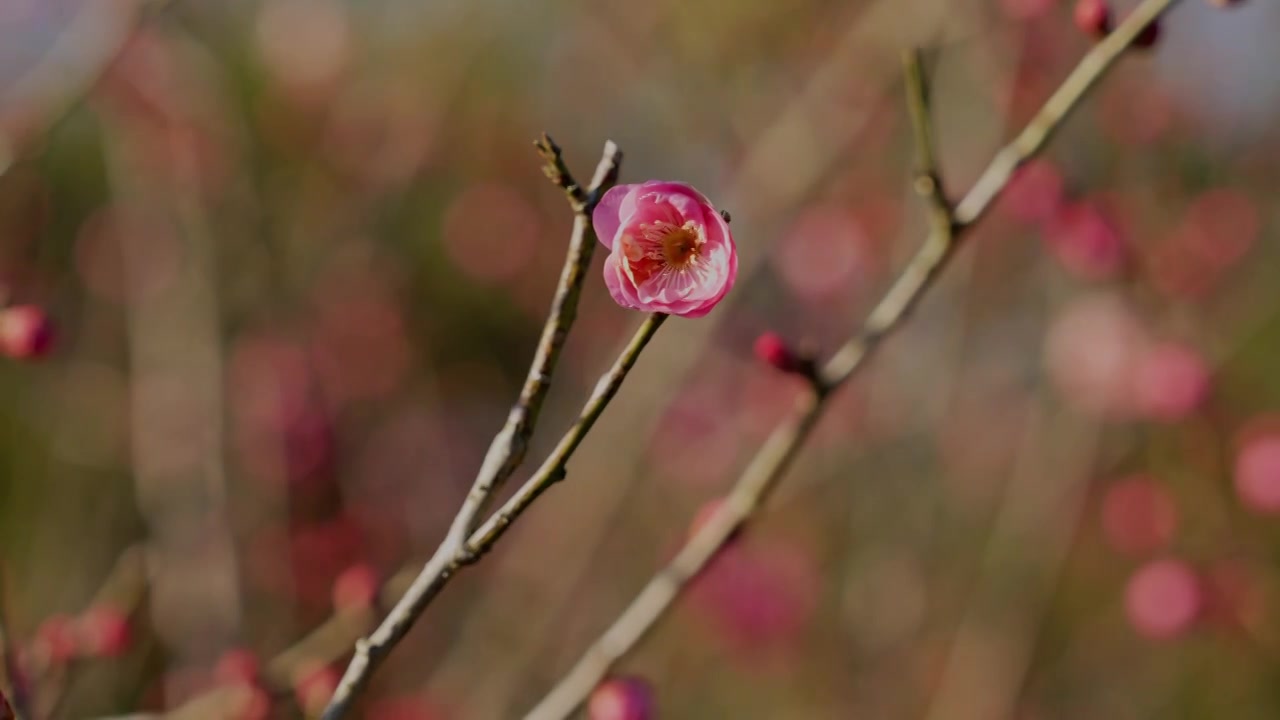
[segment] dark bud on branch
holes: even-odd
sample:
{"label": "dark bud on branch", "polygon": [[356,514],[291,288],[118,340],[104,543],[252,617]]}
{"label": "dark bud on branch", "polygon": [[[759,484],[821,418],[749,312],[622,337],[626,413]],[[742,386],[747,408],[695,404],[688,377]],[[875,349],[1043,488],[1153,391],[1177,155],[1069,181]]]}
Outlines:
{"label": "dark bud on branch", "polygon": [[791,348],[776,332],[766,332],[758,336],[752,349],[757,358],[769,365],[782,372],[801,375],[811,379],[815,377],[816,368],[813,359],[800,354]]}

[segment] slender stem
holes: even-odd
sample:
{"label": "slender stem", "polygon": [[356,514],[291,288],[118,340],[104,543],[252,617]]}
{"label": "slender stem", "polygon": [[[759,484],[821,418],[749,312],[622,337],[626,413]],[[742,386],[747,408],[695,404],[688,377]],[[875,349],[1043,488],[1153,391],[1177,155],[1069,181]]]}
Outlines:
{"label": "slender stem", "polygon": [[[931,207],[930,230],[925,242],[870,314],[863,327],[825,365],[810,386],[802,392],[789,416],[774,430],[737,481],[719,510],[692,535],[672,560],[653,577],[632,602],[548,694],[525,716],[525,720],[562,720],[579,707],[616,661],[627,654],[656,623],[693,578],[699,573],[733,533],[752,517],[786,470],[824,410],[827,398],[858,371],[887,334],[898,328],[949,260],[962,233],[979,219],[1008,184],[1017,166],[1034,156],[1086,93],[1144,29],[1178,0],[1145,0],[1112,34],[1087,54],[1026,128],[1011,143],[999,151],[983,175],[960,203],[939,222],[938,208],[946,207],[939,182],[924,190]],[[908,72],[909,104],[919,106],[912,113],[921,167],[930,170],[933,157],[922,74],[915,81]],[[908,70],[918,63],[908,60]]]}
{"label": "slender stem", "polygon": [[949,236],[953,231],[952,209],[947,201],[937,161],[931,120],[929,114],[929,89],[923,68],[921,53],[917,48],[904,53],[903,60],[908,112],[911,123],[918,165],[914,189],[928,204],[930,231],[937,236]]}
{"label": "slender stem", "polygon": [[587,402],[578,420],[531,478],[522,485],[508,501],[472,534],[467,544],[468,553],[476,557],[482,555],[492,547],[514,521],[549,487],[565,477],[568,460],[616,393],[641,352],[668,316],[656,313],[647,317],[609,372],[602,377]]}
{"label": "slender stem", "polygon": [[478,516],[492,495],[522,463],[562,350],[574,321],[585,278],[597,242],[590,220],[591,212],[601,196],[616,182],[621,154],[615,143],[607,142],[590,189],[584,192],[574,180],[563,161],[560,148],[545,133],[535,145],[545,160],[544,173],[565,191],[575,212],[575,224],[557,288],[535,354],[519,397],[509,414],[505,425],[493,440],[470,490],[452,524],[443,545],[452,548],[462,547]]}
{"label": "slender stem", "polygon": [[453,576],[468,565],[477,561],[497,540],[516,518],[526,510],[543,491],[565,477],[567,464],[584,437],[616,394],[644,348],[668,316],[654,313],[647,317],[613,365],[601,378],[574,422],[545,462],[505,505],[464,543],[455,547],[442,545],[419,573],[407,591],[377,629],[367,638],[357,641],[355,654],[322,716],[326,720],[343,717],[351,708],[357,695],[368,683],[374,671],[411,628],[417,619]]}

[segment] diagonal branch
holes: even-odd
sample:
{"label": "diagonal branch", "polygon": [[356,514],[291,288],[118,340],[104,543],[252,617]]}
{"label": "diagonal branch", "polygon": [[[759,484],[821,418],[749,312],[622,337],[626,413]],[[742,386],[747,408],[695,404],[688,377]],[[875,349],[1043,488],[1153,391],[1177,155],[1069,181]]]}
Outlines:
{"label": "diagonal branch", "polygon": [[[614,143],[608,142],[589,188],[584,192],[568,170],[556,145],[545,133],[536,145],[545,162],[544,173],[565,192],[576,215],[570,245],[555,297],[524,387],[505,424],[492,443],[475,480],[443,542],[380,626],[368,637],[357,641],[354,655],[323,716],[326,720],[342,717],[383,660],[402,639],[435,596],[460,569],[478,560],[478,553],[488,548],[500,533],[492,534],[486,543],[468,540],[475,521],[493,494],[523,461],[559,355],[572,325],[596,239],[590,215],[600,198],[616,181],[622,154]],[[496,515],[506,518],[503,528],[544,490],[563,475],[565,465],[587,431],[602,412],[665,316],[654,315],[642,325],[635,338],[589,399],[580,416],[544,466],[515,498],[522,499],[515,509]]]}
{"label": "diagonal branch", "polygon": [[[616,393],[641,352],[667,316],[656,314],[648,317],[613,366],[601,379],[579,416],[544,463],[510,500],[470,536],[464,557],[455,556],[454,562],[434,567],[429,577],[432,583],[422,594],[427,604],[443,587],[449,578],[468,564],[476,561],[495,544],[500,537],[543,491],[565,477],[567,463],[583,438]],[[337,612],[291,646],[278,654],[265,665],[259,680],[269,692],[286,695],[297,670],[313,663],[327,664],[344,654],[360,634],[370,629],[373,608],[357,613]],[[233,707],[237,698],[229,693],[216,690],[199,696],[173,712],[184,717],[203,717],[211,706],[221,704]],[[416,582],[423,582],[424,573],[416,572],[414,567],[406,567],[386,581],[379,593],[380,597],[404,593],[405,598],[416,593],[403,590]],[[132,720],[158,720],[158,716],[141,715]],[[354,696],[344,699],[343,713]],[[103,718],[100,720],[126,720],[122,718]]]}
{"label": "diagonal branch", "polygon": [[468,555],[475,559],[487,552],[505,532],[510,525],[547,489],[564,478],[568,461],[582,440],[618,390],[640,353],[668,316],[655,312],[646,319],[609,372],[601,378],[577,421],[564,436],[540,468],[516,492],[508,501],[471,535],[466,546]]}
{"label": "diagonal branch", "polygon": [[517,517],[532,504],[543,491],[565,477],[567,463],[582,440],[618,390],[643,349],[668,316],[654,313],[646,319],[612,367],[600,380],[575,421],[543,465],[519,490],[505,506],[491,517],[465,544],[452,548],[442,546],[413,581],[409,589],[374,633],[356,644],[356,652],[322,717],[327,720],[343,717],[380,663],[407,633],[417,619],[453,576],[480,558],[497,540]]}
{"label": "diagonal branch", "polygon": [[621,153],[614,143],[608,141],[590,188],[583,191],[566,167],[559,148],[545,132],[535,144],[545,161],[544,172],[555,184],[564,189],[575,212],[575,223],[558,286],[531,365],[520,394],[504,426],[491,443],[473,485],[452,524],[444,544],[454,548],[462,548],[476,518],[493,493],[504,483],[523,461],[554,372],[576,314],[586,272],[589,268],[596,242],[591,226],[591,212],[601,196],[616,182]]}
{"label": "diagonal branch", "polygon": [[[1089,52],[1028,125],[1013,141],[999,151],[977,182],[956,207],[944,217],[938,209],[945,206],[940,183],[925,189],[932,206],[929,236],[868,317],[862,330],[837,351],[798,398],[790,415],[770,434],[714,515],[691,536],[673,559],[650,580],[641,592],[540,703],[527,714],[524,720],[561,720],[578,708],[615,662],[628,653],[661,618],[670,605],[739,527],[748,522],[786,471],[823,412],[828,397],[858,371],[887,334],[898,328],[923,296],[951,256],[961,235],[983,215],[1009,182],[1016,168],[1039,152],[1056,129],[1143,30],[1178,0],[1145,0],[1113,33]],[[922,166],[928,169],[932,157],[923,84],[907,78],[914,103],[919,102],[919,112],[913,111]]]}

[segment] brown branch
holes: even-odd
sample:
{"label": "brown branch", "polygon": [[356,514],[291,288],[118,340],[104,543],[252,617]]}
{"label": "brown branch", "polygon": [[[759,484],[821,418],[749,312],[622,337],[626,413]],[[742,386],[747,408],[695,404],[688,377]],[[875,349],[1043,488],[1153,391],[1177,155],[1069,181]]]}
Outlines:
{"label": "brown branch", "polygon": [[[524,457],[557,360],[574,319],[585,276],[596,241],[590,214],[601,197],[616,181],[622,154],[614,143],[608,142],[589,189],[584,192],[564,164],[560,150],[545,133],[536,145],[545,162],[544,173],[565,192],[576,215],[569,250],[547,322],[522,392],[506,423],[493,442],[472,487],[440,547],[374,633],[356,643],[355,653],[323,716],[327,719],[342,718],[376,669],[453,575],[474,561],[491,543],[472,543],[470,536],[475,521],[496,489],[513,473]],[[560,457],[558,477],[563,475],[563,465],[614,394],[645,344],[661,323],[662,316],[654,316],[647,321],[586,404],[578,420],[561,441],[553,457]],[[517,494],[531,502],[554,478],[532,493]],[[502,514],[510,520],[520,512]]]}
{"label": "brown branch", "polygon": [[374,633],[356,644],[356,651],[340,683],[322,717],[328,720],[339,718],[349,711],[357,694],[366,685],[377,666],[406,634],[428,605],[454,575],[480,558],[497,540],[516,518],[528,508],[544,490],[565,477],[568,460],[619,388],[640,354],[667,316],[654,313],[646,319],[612,367],[600,380],[575,421],[546,461],[512,498],[461,546],[446,553],[437,552],[418,575],[409,589]]}
{"label": "brown branch", "polygon": [[537,471],[516,492],[508,501],[471,535],[467,543],[467,553],[474,558],[481,556],[491,548],[517,518],[548,488],[565,477],[569,460],[580,443],[616,393],[641,352],[668,316],[656,313],[649,316],[637,331],[610,371],[601,378],[578,419]]}
{"label": "brown branch", "polygon": [[[787,469],[824,410],[829,394],[847,382],[861,367],[887,334],[898,328],[950,258],[961,235],[981,217],[1008,184],[1016,168],[1035,155],[1084,96],[1148,25],[1178,0],[1145,0],[1116,31],[1090,51],[1023,131],[997,154],[988,168],[953,211],[941,216],[939,208],[945,207],[939,182],[923,189],[931,205],[930,230],[925,242],[870,314],[862,329],[839,350],[798,398],[790,416],[773,431],[737,481],[720,509],[690,538],[672,560],[654,576],[633,601],[537,706],[526,716],[525,720],[560,720],[579,707],[616,661],[625,655],[655,625],[692,578],[698,574],[735,531],[750,520]],[[920,112],[913,112],[921,165],[926,170],[933,161],[922,82],[907,78],[913,103],[920,102]]]}
{"label": "brown branch", "polygon": [[[548,487],[564,477],[567,463],[583,438],[615,394],[644,347],[665,319],[666,315],[650,315],[609,372],[604,375],[584,407],[577,422],[566,433],[548,459],[502,508],[469,537],[465,556],[448,565],[448,574],[431,574],[433,583],[424,602],[429,602],[449,578],[468,563],[478,560],[498,539],[518,516]],[[259,681],[274,697],[289,694],[297,669],[317,663],[327,664],[342,656],[360,636],[374,627],[374,607],[366,613],[336,612],[306,635],[266,663]],[[422,579],[417,566],[406,566],[385,583],[379,593],[380,597],[409,596],[411,587]],[[220,689],[193,699],[175,711],[197,717],[209,706],[234,704],[235,698]],[[154,715],[130,716],[134,720],[159,717]]]}
{"label": "brown branch", "polygon": [[504,483],[523,461],[556,366],[574,320],[584,281],[597,241],[591,226],[591,213],[599,199],[616,181],[621,154],[614,142],[606,143],[603,156],[589,190],[584,192],[567,169],[559,148],[545,132],[535,144],[544,161],[544,173],[564,190],[575,212],[575,225],[557,289],[531,365],[518,399],[509,414],[507,422],[493,440],[470,490],[441,547],[463,548],[476,519],[493,493]]}

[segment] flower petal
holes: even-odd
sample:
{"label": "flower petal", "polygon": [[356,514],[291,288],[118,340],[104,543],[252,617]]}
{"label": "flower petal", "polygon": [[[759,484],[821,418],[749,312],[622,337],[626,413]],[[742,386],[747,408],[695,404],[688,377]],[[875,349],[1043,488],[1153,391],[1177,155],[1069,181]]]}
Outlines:
{"label": "flower petal", "polygon": [[634,286],[622,267],[617,253],[612,253],[606,258],[603,274],[606,287],[610,295],[619,306],[633,309],[645,309],[636,296]]}
{"label": "flower petal", "polygon": [[606,192],[601,198],[594,209],[592,215],[592,224],[600,242],[611,250],[622,222],[623,205],[630,199],[631,212],[634,212],[634,202],[633,191],[641,186],[632,184],[630,185],[617,185]]}

